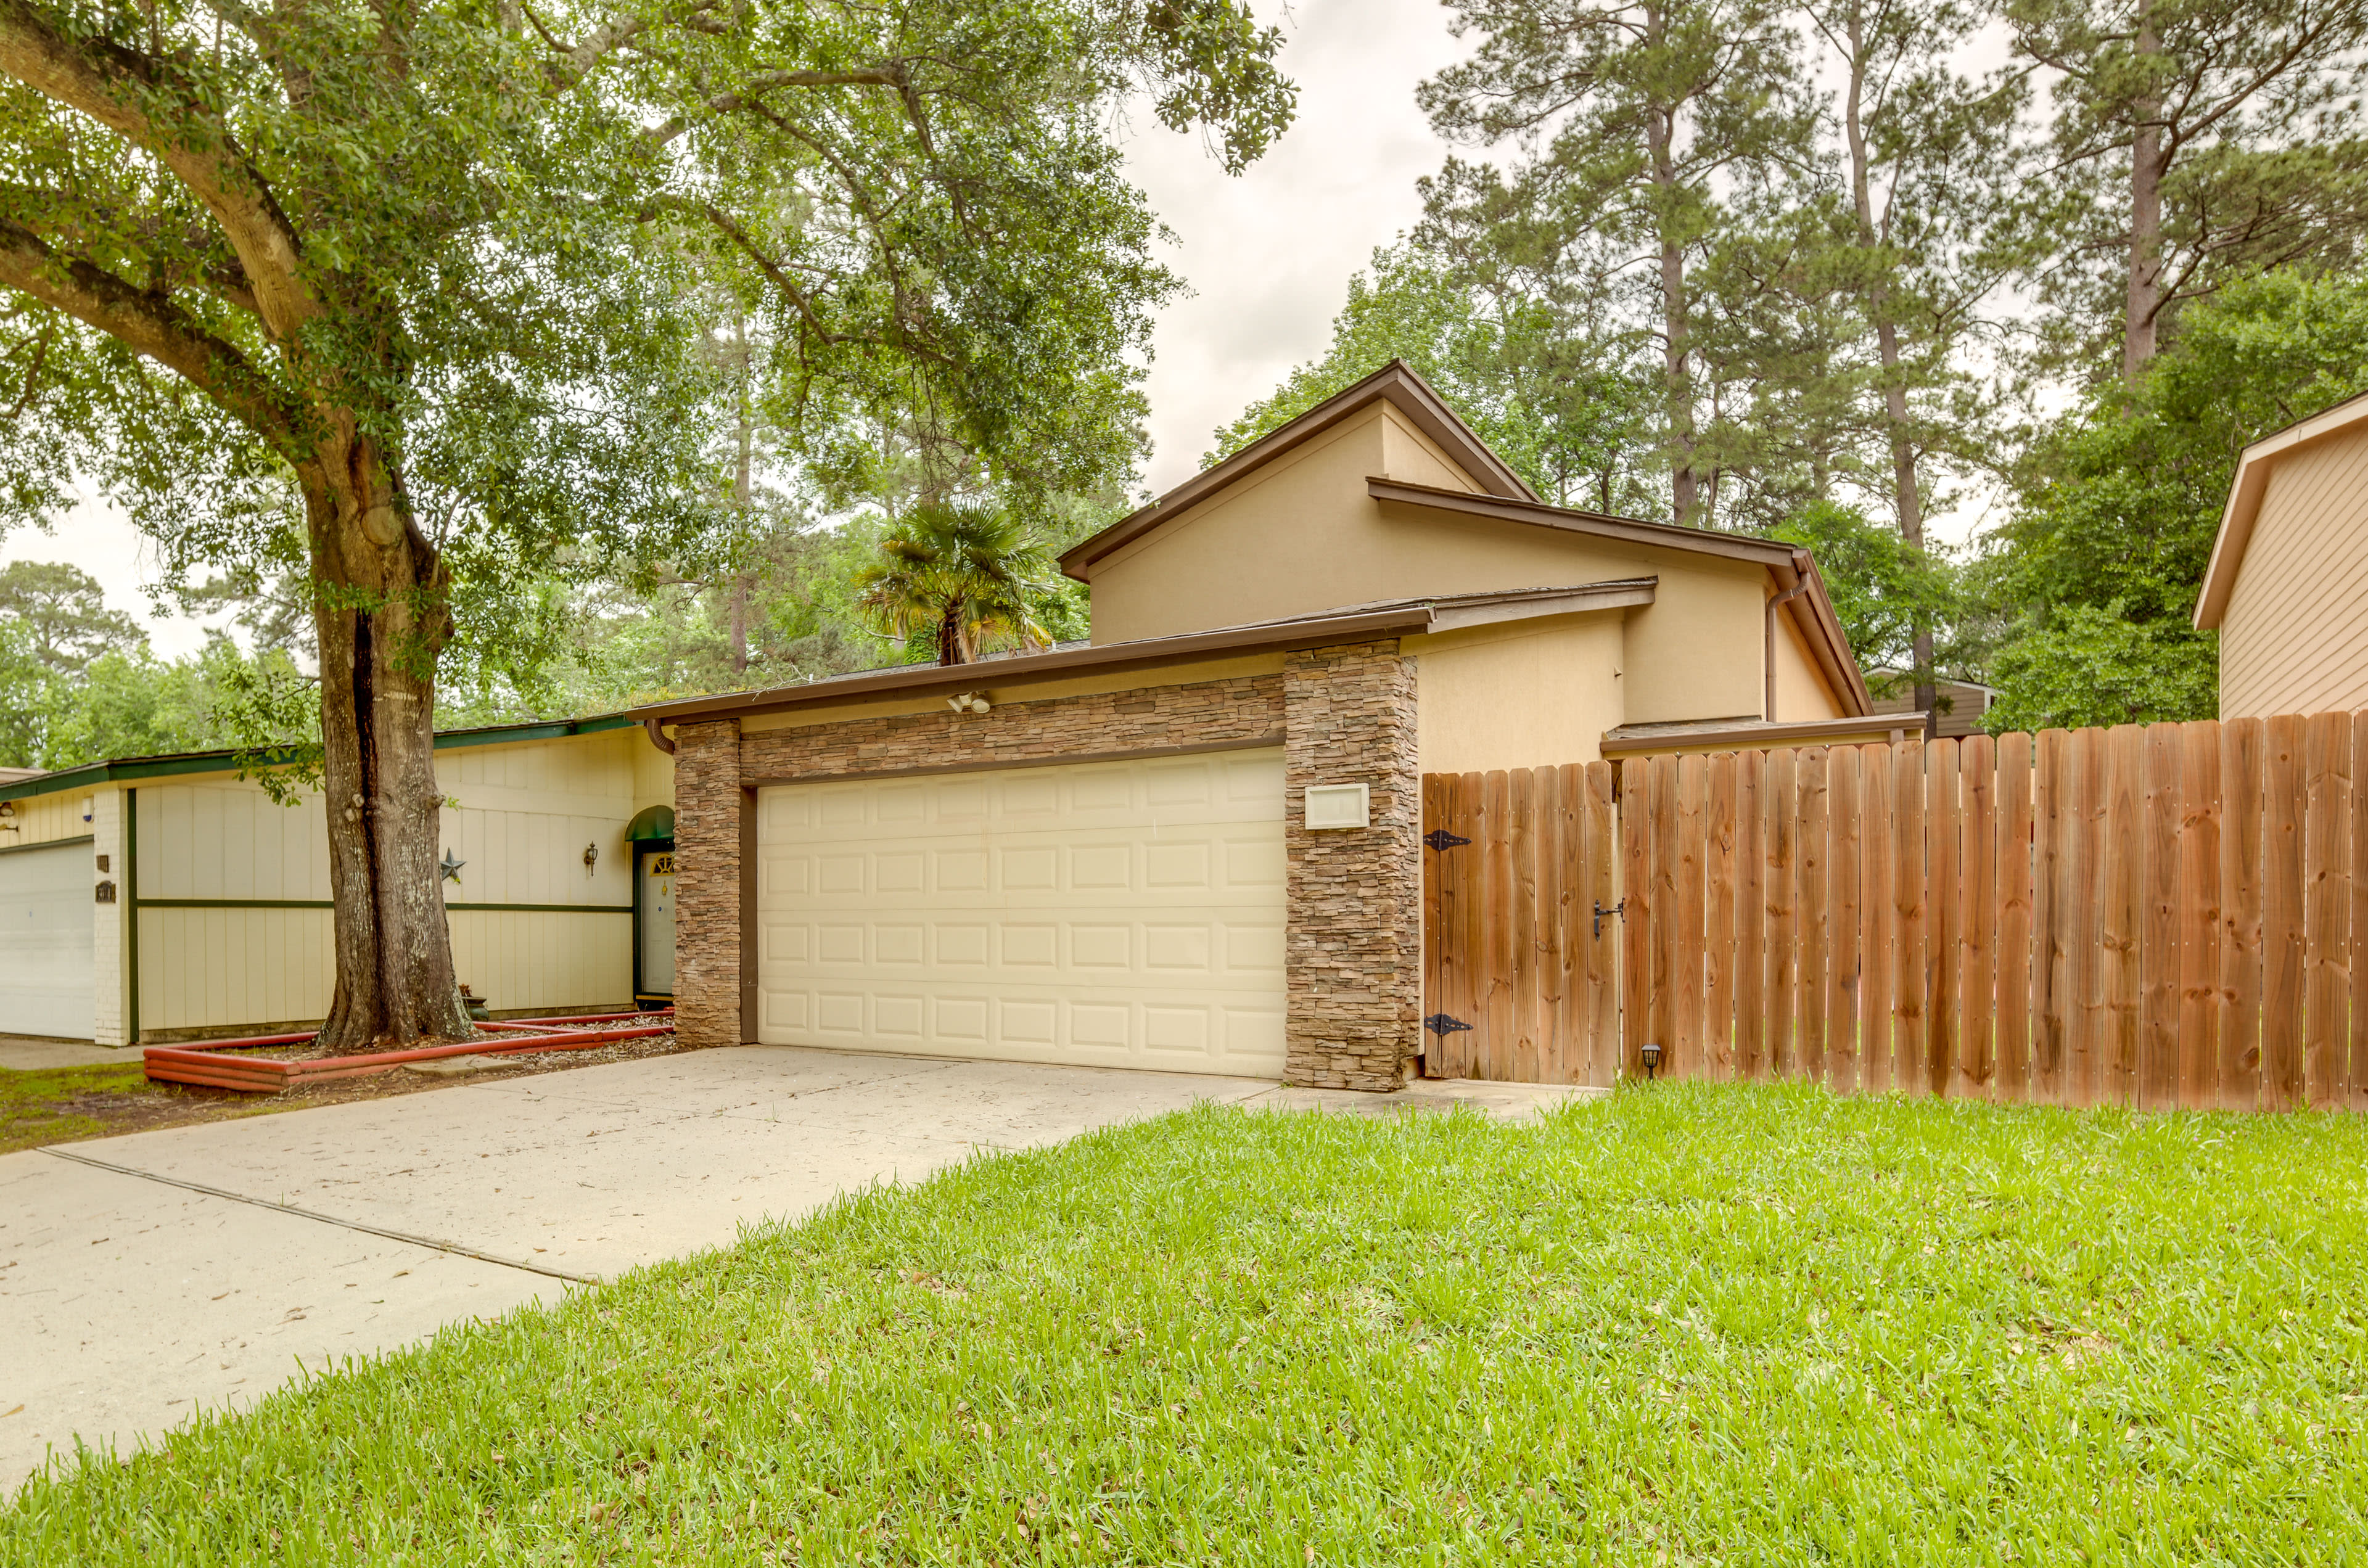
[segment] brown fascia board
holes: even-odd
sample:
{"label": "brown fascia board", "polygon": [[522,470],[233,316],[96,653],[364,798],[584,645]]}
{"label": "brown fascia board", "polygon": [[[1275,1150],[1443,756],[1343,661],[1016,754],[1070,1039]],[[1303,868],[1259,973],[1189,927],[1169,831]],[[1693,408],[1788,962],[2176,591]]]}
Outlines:
{"label": "brown fascia board", "polygon": [[650,727],[704,718],[1034,684],[1050,680],[1201,661],[1217,656],[1329,646],[1358,640],[1439,631],[1519,619],[1620,608],[1653,603],[1656,580],[1647,577],[1582,585],[1443,597],[1329,615],[1038,654],[995,658],[962,665],[909,665],[762,691],[674,701],[630,710],[627,716]]}
{"label": "brown fascia board", "polygon": [[1829,743],[1873,735],[1900,737],[1912,728],[1920,734],[1921,725],[1903,723],[1907,714],[1879,714],[1838,719],[1770,723],[1756,719],[1623,726],[1604,733],[1600,745],[1607,761],[1639,753],[1706,745],[1738,750],[1781,748],[1799,744]]}
{"label": "brown fascia board", "polygon": [[1492,493],[1511,499],[1539,500],[1531,488],[1474,432],[1422,378],[1401,360],[1396,360],[1330,398],[1063,553],[1058,562],[1064,574],[1084,582],[1083,569],[1279,457],[1360,413],[1377,401],[1388,401]]}
{"label": "brown fascia board", "polygon": [[1844,701],[1861,715],[1871,710],[1872,699],[1809,552],[1778,541],[1492,497],[1369,476],[1368,493],[1375,501],[1558,529],[1630,543],[1708,554],[1758,564],[1774,574],[1779,591],[1788,591],[1807,577],[1811,589],[1787,606]]}

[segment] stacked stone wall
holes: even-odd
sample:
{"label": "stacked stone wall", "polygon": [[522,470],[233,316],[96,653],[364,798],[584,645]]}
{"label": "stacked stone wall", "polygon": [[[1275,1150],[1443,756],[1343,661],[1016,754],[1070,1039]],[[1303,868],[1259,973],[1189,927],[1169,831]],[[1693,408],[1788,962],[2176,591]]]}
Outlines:
{"label": "stacked stone wall", "polygon": [[742,790],[737,719],[680,724],[676,731],[676,1001],[677,1035],[684,1042],[702,1046],[732,1045],[754,1039],[754,1019],[742,1019]]}
{"label": "stacked stone wall", "polygon": [[[1406,1065],[1420,1051],[1421,908],[1420,782],[1416,683],[1413,665],[1394,641],[1306,651],[1287,655],[1284,676],[1289,906],[1287,947],[1287,1076],[1293,1084],[1381,1091],[1402,1087]],[[1370,788],[1369,827],[1309,831],[1303,818],[1306,786],[1362,782]]]}
{"label": "stacked stone wall", "polygon": [[741,740],[741,767],[749,780],[780,781],[848,774],[983,767],[1103,754],[1272,740],[1283,731],[1282,677],[1271,675],[998,705],[984,715],[944,710],[757,732]]}

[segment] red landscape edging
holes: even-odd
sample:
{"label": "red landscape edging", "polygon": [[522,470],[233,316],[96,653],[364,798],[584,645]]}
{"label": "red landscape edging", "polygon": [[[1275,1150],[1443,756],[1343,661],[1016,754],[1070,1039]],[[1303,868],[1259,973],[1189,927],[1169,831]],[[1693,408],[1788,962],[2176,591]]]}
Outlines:
{"label": "red landscape edging", "polygon": [[[241,1057],[228,1052],[269,1044],[297,1043],[315,1037],[310,1033],[215,1042],[203,1050],[171,1045],[144,1048],[145,1076],[154,1081],[275,1094],[292,1085],[372,1074],[414,1062],[477,1053],[506,1055],[587,1049],[628,1040],[674,1033],[672,1008],[643,1014],[605,1014],[575,1019],[536,1019],[479,1027],[489,1031],[489,1039],[442,1045],[346,1056],[294,1060]],[[628,1027],[589,1028],[622,1017],[646,1017],[659,1021]],[[541,1031],[518,1035],[518,1028]]]}

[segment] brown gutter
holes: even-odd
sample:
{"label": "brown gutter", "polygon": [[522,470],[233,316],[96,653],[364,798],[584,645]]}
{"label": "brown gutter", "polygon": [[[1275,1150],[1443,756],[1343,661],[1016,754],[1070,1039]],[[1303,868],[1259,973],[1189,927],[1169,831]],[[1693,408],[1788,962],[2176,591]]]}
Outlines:
{"label": "brown gutter", "polygon": [[908,665],[768,690],[679,700],[632,710],[630,715],[648,728],[716,715],[835,705],[867,699],[916,697],[1017,686],[1076,676],[1195,662],[1219,656],[1322,647],[1523,618],[1589,612],[1650,604],[1655,591],[1653,578],[1636,578],[1564,587],[1449,596],[1374,609],[949,665]]}
{"label": "brown gutter", "polygon": [[1021,684],[1185,662],[1200,657],[1315,647],[1425,631],[1430,623],[1430,606],[1420,604],[1403,609],[1247,628],[950,665],[912,665],[757,692],[673,701],[631,711],[646,725],[689,721],[705,716],[832,705],[870,697],[913,697]]}
{"label": "brown gutter", "polygon": [[642,725],[653,744],[661,751],[670,756],[677,752],[677,743],[664,733],[663,721],[655,716],[642,719]]}
{"label": "brown gutter", "polygon": [[1790,546],[1748,536],[1651,522],[1407,483],[1377,476],[1367,477],[1368,494],[1376,501],[1543,527],[1635,543],[1714,555],[1770,566],[1789,565],[1796,551]]}

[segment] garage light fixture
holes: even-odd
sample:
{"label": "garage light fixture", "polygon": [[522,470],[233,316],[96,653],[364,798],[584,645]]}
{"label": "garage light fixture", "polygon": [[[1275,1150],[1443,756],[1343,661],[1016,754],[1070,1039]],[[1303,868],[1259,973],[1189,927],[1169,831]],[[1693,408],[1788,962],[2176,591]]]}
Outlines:
{"label": "garage light fixture", "polygon": [[948,699],[948,706],[956,713],[968,712],[984,714],[991,710],[991,705],[984,695],[976,692],[957,693]]}
{"label": "garage light fixture", "polygon": [[587,879],[594,876],[599,852],[597,843],[587,843],[583,855],[583,861]]}

